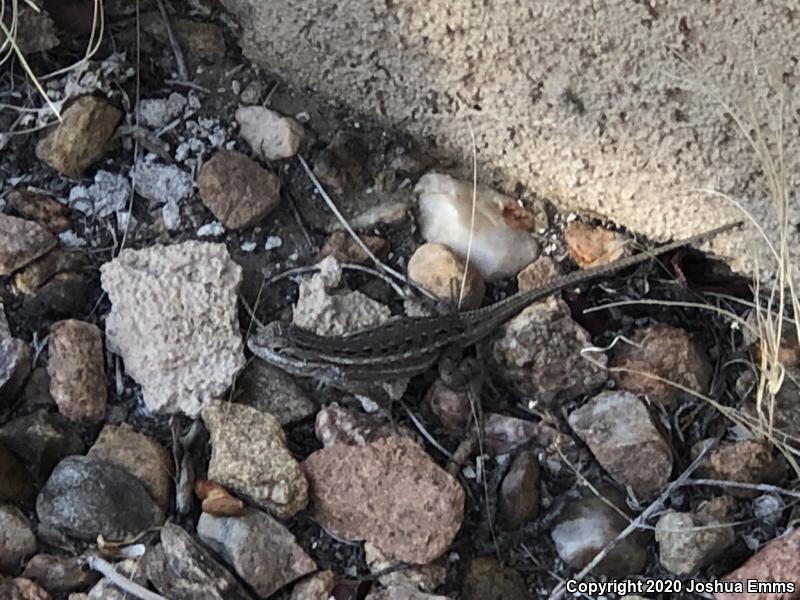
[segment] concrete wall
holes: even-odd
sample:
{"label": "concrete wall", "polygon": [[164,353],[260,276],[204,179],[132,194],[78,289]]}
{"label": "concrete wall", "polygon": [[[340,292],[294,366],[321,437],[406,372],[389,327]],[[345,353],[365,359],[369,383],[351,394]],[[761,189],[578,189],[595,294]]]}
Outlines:
{"label": "concrete wall", "polygon": [[[734,104],[751,129],[754,121],[775,141],[780,93],[784,102],[784,137],[789,189],[796,189],[800,175],[798,163],[800,104],[796,91],[800,74],[800,5],[797,1],[701,0],[287,0],[221,0],[242,25],[241,41],[246,54],[269,70],[419,136],[429,136],[454,156],[465,158],[471,153],[468,120],[476,133],[482,180],[510,191],[519,183],[568,209],[597,214],[656,238],[688,235],[740,216],[729,203],[696,190],[710,187],[739,199],[768,230],[776,231],[776,220],[759,162],[728,111]],[[715,249],[745,258],[745,245],[738,238],[718,241]],[[793,194],[791,219],[793,245],[800,248],[798,201]]]}

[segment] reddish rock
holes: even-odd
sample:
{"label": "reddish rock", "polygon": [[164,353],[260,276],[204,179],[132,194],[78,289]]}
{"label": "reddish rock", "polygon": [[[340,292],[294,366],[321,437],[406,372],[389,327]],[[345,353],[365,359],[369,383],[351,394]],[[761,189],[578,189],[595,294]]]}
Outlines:
{"label": "reddish rock", "polygon": [[[754,484],[775,484],[784,476],[785,469],[766,444],[753,440],[733,441],[721,441],[708,454],[697,470],[697,478],[703,478]],[[731,495],[738,497],[755,497],[760,492],[743,488],[731,487],[724,490]],[[708,440],[701,440],[692,447],[690,456],[693,460],[699,455]]]}
{"label": "reddish rock", "polygon": [[527,291],[531,289],[539,288],[556,279],[562,276],[563,272],[560,265],[549,256],[541,256],[532,263],[523,269],[517,276],[517,282],[519,291]]}
{"label": "reddish rock", "polygon": [[529,446],[545,449],[560,438],[566,437],[552,427],[542,423],[494,413],[490,413],[485,416],[484,423],[484,438],[485,450],[489,455],[494,456],[507,453],[522,446]]}
{"label": "reddish rock", "polygon": [[[761,582],[782,582],[786,591],[770,593],[765,592],[725,593],[715,593],[715,600],[797,600],[800,596],[800,529],[792,529],[785,535],[774,540],[760,550],[741,566],[724,577],[723,581],[736,582],[741,582],[747,591],[747,580]],[[789,592],[787,584],[793,584],[793,591]]]}
{"label": "reddish rock", "polygon": [[[345,263],[368,264],[371,260],[363,250],[353,239],[349,234],[343,231],[335,231],[325,241],[322,248],[316,258],[316,263],[330,255],[335,257],[338,262]],[[371,252],[380,259],[385,259],[389,251],[389,242],[380,236],[363,235],[359,237]]]}
{"label": "reddish rock", "polygon": [[601,227],[594,227],[578,221],[568,223],[564,233],[566,242],[570,255],[578,266],[585,268],[607,264],[616,260],[623,255],[626,243],[624,238],[618,234]]}
{"label": "reddish rock", "polygon": [[518,572],[502,565],[493,557],[488,556],[474,559],[470,562],[464,583],[463,598],[467,600],[527,600],[531,597],[524,580]]}
{"label": "reddish rock", "polygon": [[318,451],[309,456],[303,465],[309,480],[315,517],[322,526],[343,538],[369,541],[390,559],[421,564],[430,562],[445,552],[460,527],[464,509],[464,493],[457,481],[436,465],[416,443],[401,437],[391,437],[361,446],[335,445]]}
{"label": "reddish rock", "polygon": [[71,224],[69,219],[70,211],[68,207],[50,197],[40,193],[22,189],[15,189],[9,193],[6,199],[9,207],[23,218],[33,221],[55,234],[60,233],[70,228]]}
{"label": "reddish rock", "polygon": [[[707,357],[696,345],[686,331],[665,325],[659,324],[639,329],[631,337],[634,344],[621,343],[616,346],[615,351],[610,362],[611,376],[620,388],[636,393],[647,395],[650,399],[658,401],[667,406],[686,393],[676,387],[641,373],[645,373],[673,382],[702,394],[706,393],[711,380],[712,368]],[[639,372],[614,371],[615,367]]]}
{"label": "reddish rock", "polygon": [[54,247],[57,242],[56,238],[48,231],[33,221],[19,218],[0,213],[0,276],[6,276],[23,267]]}
{"label": "reddish rock", "polygon": [[62,121],[39,142],[36,148],[36,154],[39,159],[44,161],[67,177],[78,178],[82,176],[85,170],[105,155],[110,141],[122,117],[121,111],[104,100],[88,94],[73,101],[62,113]]}
{"label": "reddish rock", "polygon": [[5,578],[0,577],[0,598],[11,600],[50,600],[51,596],[45,589],[35,582],[24,577],[10,578]]}
{"label": "reddish rock", "polygon": [[441,380],[437,378],[427,391],[425,397],[426,402],[443,427],[453,431],[459,431],[464,429],[472,417],[472,412],[468,395],[466,390],[456,390],[451,388]]}
{"label": "reddish rock", "polygon": [[460,308],[466,310],[477,308],[482,304],[485,294],[485,287],[483,279],[478,271],[473,268],[468,269],[465,281],[464,279],[465,261],[446,246],[438,243],[427,243],[419,246],[409,260],[408,267],[408,275],[410,279],[430,292],[441,300],[457,306],[461,289],[462,280],[464,280],[464,292]]}
{"label": "reddish rock", "polygon": [[332,595],[336,580],[335,572],[329,570],[325,570],[314,574],[296,583],[293,588],[290,600],[329,600]]}
{"label": "reddish rock", "polygon": [[318,412],[315,424],[315,434],[325,448],[335,444],[358,445],[363,445],[383,438],[401,435],[414,440],[414,433],[405,427],[396,425],[382,419],[378,416],[358,412],[341,406],[334,402]]}
{"label": "reddish rock", "polygon": [[256,225],[278,206],[280,199],[280,180],[272,173],[242,154],[228,151],[220,151],[204,164],[197,179],[197,183],[201,199],[219,221],[228,229],[240,229]]}
{"label": "reddish rock", "polygon": [[107,393],[101,330],[93,324],[71,319],[52,324],[49,340],[49,348],[48,373],[50,377],[50,391],[62,414],[70,420],[82,422],[95,423],[103,419],[106,411]]}

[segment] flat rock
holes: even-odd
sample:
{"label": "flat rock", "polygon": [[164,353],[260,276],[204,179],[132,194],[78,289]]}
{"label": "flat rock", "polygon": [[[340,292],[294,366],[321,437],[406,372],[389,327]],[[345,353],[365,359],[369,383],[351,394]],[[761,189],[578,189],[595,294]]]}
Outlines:
{"label": "flat rock", "polygon": [[414,433],[402,425],[393,424],[379,416],[356,411],[342,406],[335,401],[320,410],[317,414],[315,422],[315,435],[325,448],[336,444],[355,445],[363,445],[384,438],[401,435],[414,440]]}
{"label": "flat rock", "polygon": [[498,521],[502,528],[508,530],[517,529],[537,516],[539,508],[539,495],[540,468],[538,460],[533,452],[524,449],[514,459],[500,486],[500,492],[498,500]]}
{"label": "flat rock", "polygon": [[285,435],[278,421],[271,415],[248,406],[234,403],[214,402],[202,411],[202,417],[210,433],[211,457],[208,469],[208,478],[221,484],[281,519],[289,518],[306,506],[308,499],[308,484],[300,466],[287,450]]}
{"label": "flat rock", "polygon": [[298,544],[292,533],[272,517],[258,510],[248,509],[244,515],[235,517],[230,516],[216,517],[203,512],[197,526],[198,536],[210,548],[262,597],[268,597],[291,582],[315,571],[317,565]]}
{"label": "flat rock", "polygon": [[241,153],[227,151],[220,151],[204,164],[197,179],[197,184],[202,202],[209,208],[216,218],[228,229],[240,229],[256,225],[278,206],[280,199],[280,180],[272,173]]}
{"label": "flat rock", "polygon": [[707,393],[711,380],[713,370],[708,358],[694,342],[689,334],[682,329],[660,324],[638,329],[631,337],[633,344],[622,343],[616,345],[609,366],[641,372],[611,371],[611,376],[620,388],[636,393],[647,395],[652,400],[658,401],[667,406],[688,394],[681,390],[660,380],[641,374],[647,373],[666,380],[671,381],[702,394]]}
{"label": "flat rock", "polygon": [[19,188],[11,191],[6,198],[9,207],[21,217],[35,222],[54,234],[62,232],[70,228],[70,211],[68,207],[48,196],[38,192]]}
{"label": "flat rock", "polygon": [[292,118],[286,117],[274,111],[262,106],[244,106],[236,109],[235,118],[239,122],[241,135],[255,153],[264,160],[278,160],[292,157],[297,153],[304,134],[303,126]]}
{"label": "flat rock", "polygon": [[256,359],[249,361],[242,374],[237,379],[237,390],[241,393],[236,397],[236,401],[272,415],[283,425],[299,421],[316,413],[319,407],[289,374],[261,360]]}
{"label": "flat rock", "polygon": [[36,551],[37,547],[37,541],[31,524],[22,512],[13,505],[5,504],[0,504],[0,570],[7,573],[16,571],[25,557]]}
{"label": "flat rock", "polygon": [[385,588],[377,588],[370,591],[365,600],[449,600],[449,596],[443,596],[420,591],[413,587],[402,585],[392,585]]}
{"label": "flat rock", "polygon": [[51,596],[47,591],[38,584],[24,577],[10,578],[0,578],[0,598],[11,600],[50,600]]}
{"label": "flat rock", "polygon": [[29,264],[14,275],[14,290],[21,295],[29,295],[33,294],[57,275],[68,272],[89,272],[91,268],[87,255],[81,251],[73,251],[56,248]]}
{"label": "flat rock", "polygon": [[293,588],[290,600],[329,600],[332,595],[336,581],[336,576],[334,572],[330,570],[318,572],[296,583]]}
{"label": "flat rock", "polygon": [[588,268],[610,263],[622,257],[626,248],[626,241],[624,237],[614,232],[601,227],[592,226],[579,221],[571,221],[565,228],[564,235],[566,244],[571,257],[580,268]]}
{"label": "flat rock", "polygon": [[559,298],[551,297],[526,308],[503,327],[503,336],[492,344],[492,352],[501,374],[521,392],[539,402],[548,403],[557,398],[570,399],[593,390],[603,384],[607,378],[605,367],[607,359],[603,352],[592,352],[593,362],[585,359],[581,354],[582,349],[593,346],[588,332],[571,319],[569,307]]}
{"label": "flat rock", "polygon": [[568,421],[575,432],[588,446],[599,463],[615,479],[623,485],[630,486],[638,498],[646,499],[661,491],[669,480],[673,465],[671,447],[654,424],[647,408],[635,394],[623,391],[604,391],[590,399],[586,404],[570,413]]}
{"label": "flat rock", "polygon": [[[332,256],[340,263],[368,264],[372,260],[347,232],[341,231],[335,231],[326,239],[316,258],[317,263],[328,256]],[[368,235],[360,235],[359,237],[367,248],[376,256],[381,259],[385,259],[388,254],[390,246],[388,240],[380,236]]]}
{"label": "flat rock", "polygon": [[398,587],[406,587],[425,592],[431,592],[444,583],[447,576],[447,566],[446,555],[432,562],[422,565],[405,565],[405,568],[399,570],[391,568],[397,563],[389,559],[370,542],[364,542],[364,553],[370,572],[374,574],[385,588]]}
{"label": "flat rock", "polygon": [[47,163],[65,176],[76,179],[81,177],[86,169],[105,155],[110,140],[122,117],[121,111],[104,100],[93,96],[82,96],[73,101],[62,113],[62,121],[37,144],[36,151],[37,157]]}
{"label": "flat rock", "polygon": [[253,596],[247,592],[231,573],[224,567],[188,533],[175,524],[169,523],[161,527],[161,543],[147,550],[144,569],[148,578],[161,594],[172,600],[193,600],[200,598],[207,600],[252,600]]}
{"label": "flat rock", "polygon": [[92,324],[72,319],[58,322],[52,325],[48,345],[49,358],[47,367],[50,380],[50,392],[56,403],[61,414],[73,421],[85,423],[96,423],[102,420],[106,414],[107,389],[101,329]]}
{"label": "flat rock", "polygon": [[533,421],[496,413],[489,413],[485,415],[483,430],[485,449],[490,456],[495,456],[508,453],[523,446],[528,446],[543,450],[557,442],[566,442],[568,438],[553,427],[540,422]]}
{"label": "flat rock", "polygon": [[517,278],[518,289],[520,292],[542,287],[547,284],[563,275],[563,270],[559,264],[549,256],[543,255],[538,258],[518,273]]}
{"label": "flat rock", "polygon": [[[587,564],[630,523],[618,511],[631,516],[624,497],[615,490],[606,486],[601,486],[597,489],[603,497],[599,497],[590,492],[584,497],[571,502],[563,509],[551,531],[551,535],[559,557],[575,569],[580,570]],[[636,532],[619,542],[596,567],[594,572],[613,577],[620,577],[640,573],[647,560],[647,536],[640,532]]]}
{"label": "flat rock", "polygon": [[99,534],[110,540],[121,540],[163,523],[164,514],[138,479],[126,471],[110,463],[83,456],[72,456],[64,459],[56,467],[37,497],[36,510],[42,528],[60,532],[75,538],[94,541]]}
{"label": "flat rock", "polygon": [[158,245],[142,250],[124,250],[115,259],[101,266],[101,282],[113,305],[105,323],[108,348],[123,358],[127,373],[142,385],[144,402],[149,409],[156,412],[186,414],[194,417],[213,399],[222,398],[245,362],[237,316],[237,295],[242,276],[242,269],[231,260],[224,245],[191,241],[169,246]]}
{"label": "flat rock", "polygon": [[0,276],[6,276],[23,267],[54,247],[57,242],[56,238],[46,229],[36,222],[0,213]]}
{"label": "flat rock", "polygon": [[445,552],[461,525],[464,508],[464,493],[457,481],[436,465],[416,443],[401,437],[390,437],[361,446],[335,445],[312,453],[303,464],[310,483],[314,515],[323,527],[346,539],[370,541],[390,559],[421,564],[430,562]]}
{"label": "flat rock", "polygon": [[94,444],[90,449],[87,456],[108,462],[126,470],[140,481],[165,514],[169,507],[172,478],[172,458],[169,452],[153,439],[126,426],[105,425]]}
{"label": "flat rock", "polygon": [[466,277],[464,277],[466,264],[464,260],[443,244],[433,243],[427,243],[417,248],[409,260],[408,267],[408,275],[410,279],[430,292],[441,300],[457,306],[461,293],[463,281],[463,295],[459,309],[468,310],[477,308],[482,304],[485,294],[485,288],[483,280],[479,272],[474,268],[466,269]]}
{"label": "flat rock", "polygon": [[464,600],[526,600],[531,597],[524,580],[518,572],[502,565],[494,557],[481,557],[470,561],[464,584],[463,595]]}
{"label": "flat rock", "polygon": [[0,444],[0,501],[7,501],[18,502],[26,499],[31,496],[34,490],[30,477],[25,468],[15,455],[10,452],[3,444]]}
{"label": "flat rock", "polygon": [[23,459],[33,479],[39,484],[44,483],[58,463],[66,456],[83,453],[85,449],[84,443],[71,423],[61,415],[43,410],[39,410],[30,414],[15,418],[0,428],[0,442]]}
{"label": "flat rock", "polygon": [[[800,587],[800,529],[794,528],[782,536],[775,539],[762,548],[741,566],[724,577],[722,581],[741,582],[747,590],[747,581],[793,583],[794,591],[790,592],[784,587],[785,592],[756,594],[756,593],[745,594],[746,600],[796,600]],[[718,593],[713,597],[717,600],[741,600],[743,596],[739,593]]]}
{"label": "flat rock", "polygon": [[38,318],[44,316],[58,316],[69,317],[77,315],[84,315],[90,311],[94,288],[92,279],[88,274],[69,271],[57,274],[29,296],[24,298],[22,312],[32,318]]}
{"label": "flat rock", "polygon": [[[745,440],[733,442],[722,440],[707,455],[697,470],[697,477],[753,484],[775,484],[785,475],[785,468],[773,454],[770,446],[755,440]],[[730,487],[725,491],[735,497],[755,497],[760,492],[743,488]],[[708,440],[701,440],[691,447],[691,457],[693,461],[699,455]]]}
{"label": "flat rock", "polygon": [[24,383],[31,371],[32,355],[30,345],[23,340],[12,337],[5,332],[0,332],[0,408],[15,402]]}
{"label": "flat rock", "polygon": [[79,558],[70,556],[62,556],[50,554],[36,554],[26,564],[22,576],[34,581],[41,585],[49,591],[61,593],[87,589],[98,580],[98,575],[91,571],[83,568]]}

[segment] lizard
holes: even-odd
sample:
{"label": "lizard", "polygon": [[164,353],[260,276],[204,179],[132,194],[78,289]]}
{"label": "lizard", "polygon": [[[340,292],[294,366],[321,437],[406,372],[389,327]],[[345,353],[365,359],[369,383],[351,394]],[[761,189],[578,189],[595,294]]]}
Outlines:
{"label": "lizard", "polygon": [[514,294],[493,304],[472,310],[422,317],[400,317],[375,327],[339,336],[323,336],[284,322],[275,321],[259,328],[246,344],[255,356],[293,375],[313,378],[322,384],[344,389],[353,384],[361,385],[416,376],[434,366],[445,354],[453,349],[460,351],[491,335],[503,324],[534,302],[564,288],[584,283],[640,263],[683,246],[705,240],[738,226],[742,222],[733,222],[685,239],[670,243],[599,266],[575,271],[541,286]]}

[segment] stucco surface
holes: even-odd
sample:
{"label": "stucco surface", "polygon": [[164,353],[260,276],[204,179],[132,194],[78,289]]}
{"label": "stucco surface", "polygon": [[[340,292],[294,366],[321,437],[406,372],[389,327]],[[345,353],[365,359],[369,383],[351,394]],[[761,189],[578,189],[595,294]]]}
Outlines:
{"label": "stucco surface", "polygon": [[[475,132],[482,180],[508,191],[531,190],[555,202],[560,208],[596,214],[655,238],[685,236],[741,216],[731,203],[698,190],[709,188],[732,196],[746,207],[767,231],[776,232],[776,220],[761,167],[732,115],[742,116],[750,133],[761,127],[775,152],[782,97],[785,169],[789,189],[797,188],[800,106],[796,92],[800,70],[800,2],[591,0],[293,0],[221,0],[239,18],[243,48],[249,57],[298,86],[307,86],[362,113],[436,143],[447,152],[464,160],[471,152],[468,120]],[[738,268],[750,250],[741,233],[714,242],[717,252],[738,257]],[[790,217],[792,244],[800,248],[798,201],[793,195]]]}

